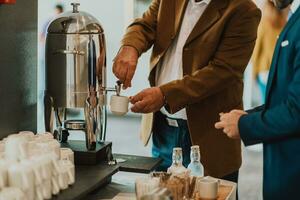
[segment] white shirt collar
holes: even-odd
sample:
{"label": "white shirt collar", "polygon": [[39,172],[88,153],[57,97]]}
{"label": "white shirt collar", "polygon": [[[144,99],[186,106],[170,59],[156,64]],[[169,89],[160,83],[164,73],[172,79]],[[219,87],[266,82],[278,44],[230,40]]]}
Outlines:
{"label": "white shirt collar", "polygon": [[207,5],[212,1],[210,0],[203,0],[199,2],[196,2],[196,0],[189,0],[191,1],[193,5],[197,5],[205,3]]}
{"label": "white shirt collar", "polygon": [[294,14],[297,10],[298,9],[300,4],[300,0],[294,0],[290,7],[291,12]]}

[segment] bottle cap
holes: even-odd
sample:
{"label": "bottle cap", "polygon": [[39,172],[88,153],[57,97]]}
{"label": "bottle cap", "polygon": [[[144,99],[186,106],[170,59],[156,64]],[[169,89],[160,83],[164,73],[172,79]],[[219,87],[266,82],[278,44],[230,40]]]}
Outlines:
{"label": "bottle cap", "polygon": [[180,147],[175,147],[174,149],[173,147],[173,152],[180,152],[178,151],[182,152],[182,148]]}
{"label": "bottle cap", "polygon": [[192,147],[191,145],[191,150],[196,150],[200,149],[199,146],[200,145],[193,145]]}

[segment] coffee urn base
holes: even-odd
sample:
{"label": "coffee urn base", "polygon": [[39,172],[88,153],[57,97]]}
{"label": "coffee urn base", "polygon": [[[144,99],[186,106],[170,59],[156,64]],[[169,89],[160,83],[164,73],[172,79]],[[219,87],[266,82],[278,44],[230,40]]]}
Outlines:
{"label": "coffee urn base", "polygon": [[101,162],[110,160],[112,155],[112,144],[111,142],[107,142],[97,143],[96,148],[95,150],[87,150],[86,146],[85,141],[74,140],[70,140],[66,143],[61,143],[61,147],[69,148],[73,150],[74,152],[74,159],[75,165],[95,165],[101,163]]}

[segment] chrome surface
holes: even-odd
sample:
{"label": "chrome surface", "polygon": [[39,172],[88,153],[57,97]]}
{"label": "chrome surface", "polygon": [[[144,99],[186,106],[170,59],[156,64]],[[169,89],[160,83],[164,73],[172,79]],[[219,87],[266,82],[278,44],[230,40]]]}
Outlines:
{"label": "chrome surface", "polygon": [[[86,99],[89,95],[89,82],[88,84],[89,77],[93,76],[92,79],[97,79],[93,86],[95,91],[100,85],[98,92],[101,95],[105,95],[104,91],[99,89],[106,87],[106,70],[105,61],[106,55],[105,48],[105,39],[103,34],[48,34],[46,41],[46,93],[54,99],[53,103],[55,107],[76,108],[84,108]],[[96,63],[95,63],[95,71],[92,71],[90,75],[88,66],[89,58],[88,45],[91,39],[94,42],[95,46],[94,50]]]}
{"label": "chrome surface", "polygon": [[[45,78],[46,82],[45,87],[44,105],[45,113],[45,130],[52,132],[57,131],[60,136],[64,130],[84,130],[86,137],[86,146],[88,150],[94,150],[97,141],[104,141],[106,136],[106,95],[107,91],[106,82],[106,50],[104,33],[103,29],[97,20],[89,14],[78,10],[79,4],[73,3],[73,11],[67,12],[60,15],[49,24],[46,41],[45,70]],[[81,110],[83,115],[80,119],[74,119],[78,122],[84,121],[84,127],[82,123],[72,123],[69,118],[68,110],[73,109]]]}
{"label": "chrome surface", "polygon": [[119,96],[120,96],[122,84],[120,81],[117,81],[115,87],[109,87],[103,88],[106,92],[110,91],[111,92],[116,92],[116,95]]}
{"label": "chrome surface", "polygon": [[82,11],[78,11],[78,8],[79,4],[74,3],[73,6],[73,11],[71,11],[65,12],[57,16],[49,25],[47,31],[48,33],[59,34],[99,34],[104,33],[104,31],[98,20],[88,13]]}
{"label": "chrome surface", "polygon": [[84,120],[68,120],[64,121],[64,127],[69,130],[85,130],[86,126],[86,124]]}

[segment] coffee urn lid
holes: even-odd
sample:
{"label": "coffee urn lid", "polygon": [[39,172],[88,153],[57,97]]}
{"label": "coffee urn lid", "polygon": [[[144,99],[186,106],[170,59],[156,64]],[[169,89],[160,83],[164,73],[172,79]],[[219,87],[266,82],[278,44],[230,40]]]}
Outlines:
{"label": "coffee urn lid", "polygon": [[82,11],[78,11],[78,6],[81,4],[77,3],[72,3],[70,4],[74,7],[72,11],[65,12],[59,15],[54,19],[51,21],[48,27],[47,31],[48,33],[67,34],[96,34],[103,33],[104,31],[98,20],[91,15],[87,13]]}

